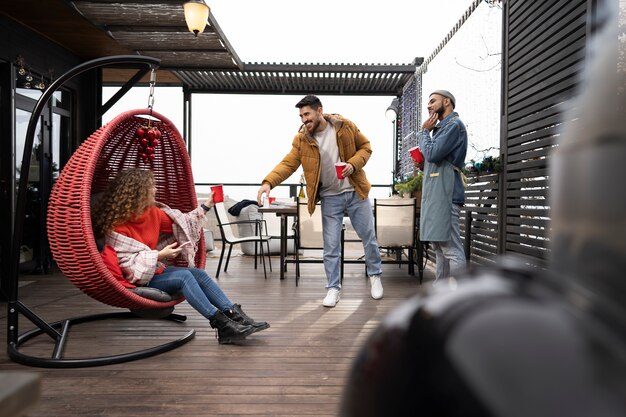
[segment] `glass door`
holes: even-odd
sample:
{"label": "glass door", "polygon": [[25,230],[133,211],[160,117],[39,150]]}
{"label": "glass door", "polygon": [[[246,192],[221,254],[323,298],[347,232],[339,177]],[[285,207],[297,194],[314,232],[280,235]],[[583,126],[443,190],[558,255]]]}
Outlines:
{"label": "glass door", "polygon": [[[46,221],[47,206],[51,190],[60,170],[62,143],[69,144],[70,122],[69,93],[61,91],[54,94],[42,112],[35,131],[28,175],[28,183],[22,242],[20,252],[20,271],[24,273],[49,273],[52,261],[47,240]],[[32,89],[16,88],[15,130],[15,192],[17,196],[20,178],[24,173],[22,162],[28,124],[35,105],[42,93],[38,90]]]}

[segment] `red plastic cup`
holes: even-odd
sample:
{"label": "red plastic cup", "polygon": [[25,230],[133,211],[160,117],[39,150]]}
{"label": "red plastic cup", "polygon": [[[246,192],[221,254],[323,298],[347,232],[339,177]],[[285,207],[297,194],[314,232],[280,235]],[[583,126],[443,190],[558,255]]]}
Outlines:
{"label": "red plastic cup", "polygon": [[222,185],[218,185],[216,186],[212,186],[210,187],[213,193],[213,199],[214,203],[219,203],[224,201],[223,187]]}
{"label": "red plastic cup", "polygon": [[337,178],[340,179],[344,179],[342,173],[347,164],[344,162],[339,162],[335,164]]}
{"label": "red plastic cup", "polygon": [[276,199],[276,197],[269,197],[269,204],[271,205]]}
{"label": "red plastic cup", "polygon": [[422,164],[424,161],[424,157],[418,146],[417,148],[417,146],[410,149],[409,148],[409,152],[413,160],[418,164]]}

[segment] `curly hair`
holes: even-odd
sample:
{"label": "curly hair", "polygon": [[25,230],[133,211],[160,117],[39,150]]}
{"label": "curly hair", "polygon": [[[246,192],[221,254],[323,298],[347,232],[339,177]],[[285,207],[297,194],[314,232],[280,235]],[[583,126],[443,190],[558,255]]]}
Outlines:
{"label": "curly hair", "polygon": [[101,197],[93,205],[91,214],[94,233],[95,237],[100,237],[117,226],[125,223],[140,215],[154,203],[151,192],[155,184],[153,174],[151,171],[139,169],[129,169],[121,172],[111,181]]}

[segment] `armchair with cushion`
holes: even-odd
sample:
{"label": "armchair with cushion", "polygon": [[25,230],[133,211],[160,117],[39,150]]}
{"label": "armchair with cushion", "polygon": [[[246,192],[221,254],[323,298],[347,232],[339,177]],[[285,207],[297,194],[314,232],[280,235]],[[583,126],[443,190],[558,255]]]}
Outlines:
{"label": "armchair with cushion", "polygon": [[[301,263],[323,263],[323,259],[302,259],[300,255],[304,249],[323,250],[322,216],[320,202],[317,203],[314,213],[311,216],[308,211],[308,198],[297,198],[296,204],[297,208],[295,243],[296,285],[298,285],[300,274],[300,269],[299,267]],[[343,282],[344,238],[344,230],[342,227],[341,246],[341,257],[340,262],[341,266],[340,277]]]}
{"label": "armchair with cushion", "polygon": [[[389,198],[387,199],[374,199],[374,218],[376,237],[380,248],[393,249],[399,250],[396,259],[388,262],[389,263],[408,264],[409,275],[414,275],[414,252],[418,245],[416,229],[416,198]],[[405,249],[408,253],[407,256],[408,260],[403,260],[402,257]]]}

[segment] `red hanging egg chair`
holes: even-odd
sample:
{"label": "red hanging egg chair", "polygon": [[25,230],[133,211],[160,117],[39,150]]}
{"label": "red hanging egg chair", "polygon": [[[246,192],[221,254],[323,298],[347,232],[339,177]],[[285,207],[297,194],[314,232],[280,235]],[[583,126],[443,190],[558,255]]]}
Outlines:
{"label": "red hanging egg chair", "polygon": [[[176,209],[186,212],[196,209],[197,203],[190,161],[185,144],[179,132],[172,122],[160,114],[149,109],[140,109],[124,112],[96,131],[77,149],[63,169],[52,190],[48,210],[48,236],[52,253],[60,269],[78,288],[91,297],[109,305],[137,311],[156,309],[169,309],[185,299],[179,298],[168,301],[158,301],[141,296],[130,290],[109,271],[100,254],[92,231],[90,204],[94,195],[103,191],[118,172],[131,168],[146,168],[153,172],[157,189],[156,200]],[[143,152],[136,134],[138,128],[149,125],[158,129],[161,135],[149,158]],[[195,259],[196,268],[205,268],[205,246],[203,236],[200,232],[200,243]]]}
{"label": "red hanging egg chair", "polygon": [[[185,316],[172,313],[175,305],[183,301],[183,297],[174,298],[163,292],[146,296],[139,295],[123,278],[116,278],[105,264],[93,234],[91,219],[91,203],[94,196],[103,191],[119,171],[131,168],[146,168],[153,172],[157,189],[156,200],[187,213],[196,208],[197,203],[190,161],[185,144],[179,132],[170,120],[148,108],[124,112],[94,133],[77,149],[63,169],[53,187],[49,201],[47,223],[50,248],[60,270],[82,291],[96,300],[115,307],[128,308],[131,312],[114,312],[77,317],[43,325],[20,336],[17,343],[9,346],[9,352],[12,358],[23,363],[36,366],[63,368],[106,365],[144,358],[171,350],[193,339],[196,330],[191,330],[181,337],[163,344],[133,352],[101,357],[70,359],[61,357],[69,327],[73,324],[106,319],[139,317],[162,318],[177,321],[187,320]],[[44,332],[56,339],[55,351],[50,359],[38,358],[22,354],[17,350],[19,345]],[[136,129],[147,125],[158,129],[161,135],[157,142],[146,156],[146,145],[140,147]],[[200,232],[198,250],[195,257],[195,266],[202,269],[205,265],[205,245],[203,236]]]}

